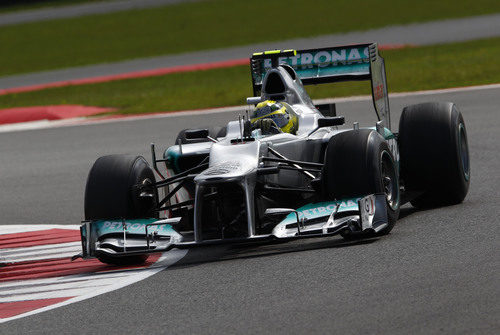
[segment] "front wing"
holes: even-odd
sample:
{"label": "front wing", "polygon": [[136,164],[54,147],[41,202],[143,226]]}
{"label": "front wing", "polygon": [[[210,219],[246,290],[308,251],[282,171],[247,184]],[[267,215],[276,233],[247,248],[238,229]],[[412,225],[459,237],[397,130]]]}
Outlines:
{"label": "front wing", "polygon": [[200,246],[274,240],[289,240],[303,238],[322,237],[340,234],[363,234],[379,232],[388,225],[386,198],[384,194],[374,194],[359,198],[346,199],[335,201],[309,204],[295,210],[276,225],[271,234],[259,235],[240,238],[211,239],[195,242],[192,236],[182,234],[175,229],[175,224],[179,222],[180,218],[161,219],[111,220],[85,221],[81,226],[82,254],[73,257],[93,258],[102,255],[114,257],[122,257],[152,253],[163,252],[176,248],[184,249]]}

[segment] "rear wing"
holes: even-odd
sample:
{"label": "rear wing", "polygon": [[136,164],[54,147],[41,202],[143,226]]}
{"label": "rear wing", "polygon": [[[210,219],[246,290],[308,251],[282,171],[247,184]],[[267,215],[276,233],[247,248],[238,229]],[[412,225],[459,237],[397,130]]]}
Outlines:
{"label": "rear wing", "polygon": [[384,121],[384,126],[390,129],[390,116],[384,60],[380,55],[376,43],[301,50],[288,50],[282,51],[278,50],[256,53],[251,57],[250,62],[254,95],[259,97],[262,87],[262,82],[268,70],[284,63],[292,66],[304,85],[350,81],[371,80],[373,103],[378,119]]}

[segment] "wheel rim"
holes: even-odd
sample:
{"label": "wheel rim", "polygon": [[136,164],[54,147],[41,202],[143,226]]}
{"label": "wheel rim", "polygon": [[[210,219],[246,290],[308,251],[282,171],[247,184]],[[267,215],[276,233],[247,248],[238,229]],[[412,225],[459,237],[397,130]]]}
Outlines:
{"label": "wheel rim", "polygon": [[460,158],[464,175],[465,179],[469,181],[470,175],[470,165],[468,147],[467,143],[467,139],[464,125],[460,122],[459,129],[459,142]]}
{"label": "wheel rim", "polygon": [[393,160],[389,153],[383,150],[381,158],[381,174],[383,190],[386,196],[386,200],[388,205],[392,210],[396,210],[399,204],[399,186],[395,169]]}

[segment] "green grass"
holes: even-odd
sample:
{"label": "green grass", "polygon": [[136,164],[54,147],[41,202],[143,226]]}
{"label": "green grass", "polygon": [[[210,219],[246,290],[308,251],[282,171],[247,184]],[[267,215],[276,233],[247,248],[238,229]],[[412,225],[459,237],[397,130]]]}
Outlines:
{"label": "green grass", "polygon": [[[244,105],[245,98],[251,95],[251,82],[247,65],[236,67],[195,72],[171,74],[165,76],[126,80],[104,83],[48,89],[40,91],[0,96],[0,108],[42,105],[67,104],[78,104],[107,107],[118,107],[118,113],[144,113],[237,105]],[[500,52],[500,38],[462,43],[395,50],[389,50],[382,52],[387,64],[388,87],[390,92],[432,89],[461,86],[495,83],[500,82],[500,62],[494,60]],[[354,82],[312,86],[306,88],[312,98],[320,98],[370,94],[369,82]]]}
{"label": "green grass", "polygon": [[500,12],[500,1],[496,0],[359,0],[355,2],[351,0],[318,0],[314,1],[296,0],[215,0],[196,3],[183,3],[164,7],[97,15],[4,27],[0,27],[0,76],[21,73],[145,57],[249,44],[253,43],[366,29],[391,25]]}

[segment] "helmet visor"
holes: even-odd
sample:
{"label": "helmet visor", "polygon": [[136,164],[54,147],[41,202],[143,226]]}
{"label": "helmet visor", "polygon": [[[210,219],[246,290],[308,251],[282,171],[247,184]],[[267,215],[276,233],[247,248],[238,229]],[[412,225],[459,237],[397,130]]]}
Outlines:
{"label": "helmet visor", "polygon": [[260,108],[254,111],[253,117],[250,121],[255,122],[264,118],[273,120],[278,127],[281,128],[287,125],[290,121],[290,117],[286,111],[286,109],[283,105],[280,109],[280,107],[273,104],[274,105],[267,105]]}
{"label": "helmet visor", "polygon": [[271,114],[266,118],[268,118],[274,121],[276,125],[280,128],[281,128],[287,125],[289,121],[289,118],[287,114],[286,113],[276,112],[272,114]]}

